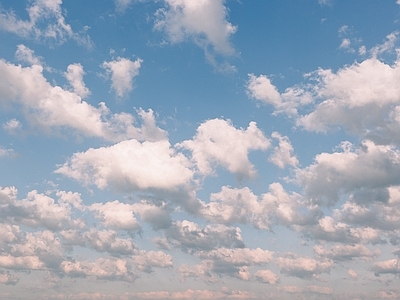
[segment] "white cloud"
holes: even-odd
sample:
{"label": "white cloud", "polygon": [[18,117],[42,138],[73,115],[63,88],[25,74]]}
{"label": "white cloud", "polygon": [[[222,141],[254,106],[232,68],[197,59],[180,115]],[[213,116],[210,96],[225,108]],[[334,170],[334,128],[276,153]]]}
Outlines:
{"label": "white cloud", "polygon": [[234,50],[229,41],[230,36],[235,33],[237,28],[227,21],[227,8],[224,6],[225,0],[200,0],[196,1],[186,0],[165,0],[166,8],[158,10],[156,14],[157,19],[154,28],[165,32],[170,42],[175,43],[181,42],[187,38],[191,39],[202,48],[212,47],[215,52],[227,55],[233,54]]}
{"label": "white cloud", "polygon": [[18,18],[12,10],[8,11],[1,9],[0,12],[0,30],[10,32],[24,38],[32,38],[39,41],[54,40],[58,45],[64,42],[68,39],[74,39],[79,43],[84,45],[90,47],[92,43],[89,37],[87,36],[74,33],[70,25],[65,20],[61,9],[62,0],[33,0],[31,6],[28,6],[27,9],[29,20],[23,20]]}
{"label": "white cloud", "polygon": [[323,260],[319,261],[309,257],[301,257],[290,253],[276,259],[276,263],[281,267],[281,273],[286,275],[291,276],[302,278],[309,278],[322,273],[329,273],[333,265],[333,260]]}
{"label": "white cloud", "polygon": [[102,221],[103,224],[107,227],[113,228],[121,230],[136,230],[140,228],[140,225],[135,217],[134,212],[133,205],[122,203],[116,200],[115,201],[104,203],[95,203],[89,206],[88,209],[93,212],[96,218]]}
{"label": "white cloud", "polygon": [[[305,195],[315,203],[321,204],[325,203],[329,205],[335,203],[340,195],[359,191],[363,189],[371,190],[400,184],[400,173],[399,169],[400,161],[400,153],[395,147],[375,144],[371,141],[365,140],[358,149],[354,150],[353,145],[348,142],[342,142],[342,152],[326,153],[322,153],[316,156],[313,164],[303,169],[296,170],[296,177],[299,183],[304,187]],[[364,197],[364,203],[372,200]],[[383,199],[380,201],[386,201],[389,199]]]}
{"label": "white cloud", "polygon": [[372,252],[365,246],[361,244],[347,245],[343,245],[339,244],[332,247],[332,248],[328,249],[320,245],[314,246],[314,252],[320,256],[325,258],[332,259],[336,261],[340,261],[351,260],[355,258],[360,258],[364,260],[372,260],[376,258],[380,254],[379,250]]}
{"label": "white cloud", "polygon": [[140,142],[132,139],[124,141],[109,147],[103,147],[96,149],[91,148],[85,152],[80,153],[76,153],[62,166],[56,170],[56,173],[62,174],[78,181],[86,185],[93,184],[102,190],[107,187],[111,187],[117,190],[128,191],[154,191],[158,190],[169,191],[176,191],[189,185],[193,176],[193,171],[189,168],[190,164],[188,160],[184,155],[175,152],[167,140],[163,140],[155,142]]}
{"label": "white cloud", "polygon": [[119,12],[124,12],[131,4],[134,0],[115,0],[116,11],[117,10]]}
{"label": "white cloud", "polygon": [[382,261],[375,263],[371,268],[371,269],[377,277],[381,274],[400,274],[400,263],[399,259],[389,259],[391,260]]}
{"label": "white cloud", "polygon": [[343,38],[341,43],[339,47],[340,49],[345,50],[348,52],[351,52],[352,53],[356,51],[351,47],[351,42],[349,38]]}
{"label": "white cloud", "polygon": [[269,160],[280,168],[285,168],[288,164],[288,166],[297,167],[299,163],[298,159],[297,158],[294,154],[294,150],[290,142],[288,137],[280,135],[278,132],[273,132],[271,135],[272,138],[277,139],[279,143],[278,147],[274,147],[274,151],[269,158]]}
{"label": "white cloud", "polygon": [[13,155],[14,154],[14,150],[12,149],[6,149],[2,147],[0,147],[0,157],[8,157]]}
{"label": "white cloud", "polygon": [[124,97],[128,95],[133,89],[133,79],[139,75],[139,70],[143,61],[144,60],[139,59],[132,61],[128,59],[119,57],[117,59],[109,62],[105,62],[100,66],[106,70],[108,76],[111,76],[112,87],[118,97]]}
{"label": "white cloud", "polygon": [[267,283],[274,285],[279,281],[279,276],[278,276],[273,272],[269,270],[257,270],[259,271],[255,272],[254,276],[262,282]]}
{"label": "white cloud", "polygon": [[[290,194],[286,192],[280,183],[272,183],[269,187],[269,192],[260,196],[254,195],[250,189],[246,187],[241,189],[222,186],[221,192],[211,194],[209,203],[203,203],[200,213],[204,218],[217,223],[228,224],[242,223],[243,224],[250,224],[258,229],[271,230],[272,225],[276,222],[286,225],[301,224],[306,224],[312,221],[319,210],[308,209],[301,201],[301,195],[294,193]],[[301,209],[307,211],[307,213],[300,212]]]}
{"label": "white cloud", "polygon": [[86,86],[83,80],[83,76],[85,73],[81,64],[78,63],[74,64],[70,64],[67,68],[67,72],[63,73],[73,89],[73,92],[81,97],[82,99],[87,97],[90,93],[89,89]]}
{"label": "white cloud", "polygon": [[138,270],[150,273],[154,267],[163,268],[168,268],[173,267],[173,261],[172,256],[161,251],[148,251],[140,250],[133,256],[132,260]]}
{"label": "white cloud", "polygon": [[317,131],[324,131],[341,127],[349,132],[361,135],[368,135],[387,142],[398,141],[394,133],[400,129],[397,112],[400,102],[400,88],[397,83],[400,79],[400,68],[398,63],[391,65],[386,64],[374,58],[369,58],[360,63],[356,63],[342,68],[335,73],[330,70],[319,69],[312,74],[313,78],[317,83],[312,87],[314,98],[320,100],[312,112],[298,119],[297,124],[308,130]]}
{"label": "white cloud", "polygon": [[95,261],[89,261],[85,260],[79,261],[63,261],[60,266],[61,271],[65,274],[71,277],[83,277],[94,276],[98,279],[109,280],[118,280],[132,282],[136,281],[137,275],[133,272],[132,268],[126,260],[118,258],[102,258],[104,257],[96,259]]}
{"label": "white cloud", "polygon": [[205,122],[200,125],[194,138],[177,144],[178,147],[187,149],[192,151],[192,157],[200,173],[206,175],[213,174],[215,166],[220,165],[224,167],[233,173],[240,177],[253,177],[257,174],[255,169],[248,159],[248,152],[251,150],[266,150],[270,145],[269,141],[258,127],[255,122],[251,122],[246,130],[242,129],[236,129],[229,120],[213,119]]}
{"label": "white cloud", "polygon": [[347,273],[351,278],[355,280],[358,279],[358,275],[357,272],[351,269],[350,268],[347,272]]}
{"label": "white cloud", "polygon": [[71,218],[71,205],[62,201],[58,203],[52,198],[43,194],[40,194],[35,190],[28,193],[26,199],[20,200],[16,199],[16,193],[11,195],[5,195],[3,199],[0,202],[1,211],[0,214],[0,219],[16,224],[22,224],[33,228],[42,227],[52,230],[58,230],[62,228],[68,228],[75,225]]}
{"label": "white cloud", "polygon": [[42,58],[35,55],[33,50],[30,49],[24,45],[21,44],[17,46],[17,50],[15,54],[15,57],[20,61],[25,62],[31,65],[43,65]]}
{"label": "white cloud", "polygon": [[219,247],[240,248],[244,247],[243,241],[240,228],[229,227],[222,225],[208,225],[203,228],[196,223],[185,220],[181,221],[177,221],[169,228],[165,232],[168,243],[187,252],[191,252],[199,250],[211,250]]}
{"label": "white cloud", "polygon": [[22,126],[21,122],[14,118],[12,119],[8,121],[4,124],[3,125],[3,129],[9,133],[10,134],[16,134],[22,131]]}
{"label": "white cloud", "polygon": [[[129,138],[147,139],[151,140],[163,138],[165,136],[165,132],[155,126],[153,111],[144,112],[143,110],[139,110],[138,114],[143,118],[144,122],[142,128],[134,127],[133,123],[135,120],[133,115],[127,113],[111,114],[109,110],[104,103],[100,103],[98,108],[92,106],[88,103],[82,100],[78,94],[65,90],[58,86],[54,86],[49,83],[43,75],[43,67],[38,65],[34,65],[30,67],[23,67],[0,60],[0,71],[3,75],[0,85],[0,101],[9,104],[15,103],[22,105],[22,111],[30,124],[46,132],[56,132],[65,129],[71,129],[77,134],[95,137],[99,137],[113,141],[117,141]],[[77,76],[71,74],[70,78],[74,80],[75,88],[78,88],[80,93],[86,93],[82,85],[78,84]],[[7,125],[8,129],[12,124]]]}
{"label": "white cloud", "polygon": [[296,116],[298,112],[297,111],[297,107],[308,104],[312,102],[312,94],[304,88],[300,86],[295,86],[288,88],[281,94],[279,93],[277,88],[271,82],[269,78],[265,75],[256,76],[253,74],[248,74],[249,78],[247,84],[247,92],[249,97],[260,101],[265,104],[269,104],[275,107],[275,113],[285,113],[291,116]]}
{"label": "white cloud", "polygon": [[399,31],[395,31],[386,36],[386,38],[387,40],[382,44],[376,46],[371,49],[370,51],[373,57],[375,57],[386,52],[391,51],[395,48],[395,45],[398,39]]}

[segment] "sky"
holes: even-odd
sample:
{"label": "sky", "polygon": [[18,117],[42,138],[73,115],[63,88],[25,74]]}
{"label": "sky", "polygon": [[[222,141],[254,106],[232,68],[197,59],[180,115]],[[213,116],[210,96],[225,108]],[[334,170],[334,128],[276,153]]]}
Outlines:
{"label": "sky", "polygon": [[82,1],[41,0],[0,1],[0,299],[400,299],[400,1],[340,0],[89,0]]}

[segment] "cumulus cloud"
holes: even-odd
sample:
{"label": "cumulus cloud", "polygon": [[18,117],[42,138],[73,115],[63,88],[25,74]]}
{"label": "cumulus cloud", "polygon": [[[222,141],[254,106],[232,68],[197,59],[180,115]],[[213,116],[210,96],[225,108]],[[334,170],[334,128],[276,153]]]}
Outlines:
{"label": "cumulus cloud", "polygon": [[41,0],[34,0],[30,6],[26,9],[30,20],[23,20],[17,17],[13,11],[0,10],[0,30],[10,32],[24,38],[31,38],[40,41],[46,41],[51,40],[58,44],[64,43],[68,39],[73,39],[79,43],[89,47],[92,45],[90,38],[84,34],[75,33],[70,25],[66,21],[61,7],[62,3],[62,0],[45,1]]}
{"label": "cumulus cloud", "polygon": [[42,58],[35,55],[33,50],[30,49],[24,45],[21,44],[17,46],[17,49],[15,55],[16,59],[18,59],[18,60],[29,64],[30,65],[43,65]]}
{"label": "cumulus cloud", "polygon": [[57,173],[62,174],[78,181],[86,185],[95,185],[101,189],[111,187],[117,190],[128,191],[150,191],[154,190],[171,191],[176,191],[189,185],[194,173],[190,168],[190,163],[184,155],[175,151],[167,140],[152,142],[146,141],[142,143],[133,139],[120,142],[109,147],[103,147],[96,149],[91,148],[85,152],[76,153],[62,166],[56,170]]}
{"label": "cumulus cloud", "polygon": [[139,75],[139,70],[143,61],[144,60],[139,59],[132,61],[126,58],[117,57],[117,60],[106,62],[102,62],[104,63],[100,66],[106,70],[107,76],[111,77],[111,86],[114,91],[118,97],[124,97],[128,95],[133,89],[133,81],[135,77]]}
{"label": "cumulus cloud", "polygon": [[373,57],[361,62],[346,66],[336,72],[320,69],[311,74],[317,83],[312,87],[314,98],[319,100],[316,106],[310,114],[299,117],[296,124],[308,130],[317,131],[326,131],[340,127],[349,132],[364,136],[369,136],[386,143],[399,142],[394,133],[399,130],[398,107],[400,103],[398,83],[400,77],[399,64],[389,65]]}
{"label": "cumulus cloud", "polygon": [[124,281],[133,282],[137,279],[137,275],[133,271],[132,267],[126,260],[118,258],[103,258],[103,257],[93,261],[84,260],[80,261],[63,261],[60,266],[61,271],[66,275],[73,277],[87,277],[92,276],[98,279],[107,280],[117,280]]}
{"label": "cumulus cloud", "polygon": [[17,191],[16,189],[11,194],[9,193],[11,188],[6,188],[1,191],[3,195],[0,199],[0,204],[1,210],[0,215],[0,219],[15,224],[23,224],[23,225],[35,228],[41,227],[53,230],[72,227],[76,224],[71,220],[72,209],[70,204],[62,201],[57,202],[52,198],[46,195],[41,194],[34,190],[28,193],[26,199],[18,200],[16,196]]}
{"label": "cumulus cloud", "polygon": [[202,48],[212,47],[212,50],[223,55],[232,55],[234,50],[229,41],[230,36],[235,33],[237,28],[227,21],[227,8],[224,6],[225,0],[202,0],[198,1],[182,0],[165,0],[166,7],[157,11],[156,16],[155,29],[165,32],[168,38],[171,43],[177,43],[189,39],[193,41]]}
{"label": "cumulus cloud", "polygon": [[74,93],[80,96],[82,99],[87,97],[90,93],[89,89],[86,86],[83,80],[83,76],[85,73],[81,64],[77,63],[75,64],[70,64],[67,68],[67,72],[65,73],[64,74],[66,78],[69,82],[72,88]]}
{"label": "cumulus cloud", "polygon": [[250,150],[266,150],[270,145],[269,141],[258,127],[255,122],[251,122],[247,129],[236,129],[229,120],[213,119],[203,123],[197,128],[197,132],[193,139],[181,142],[176,146],[192,151],[192,158],[201,174],[208,175],[213,174],[215,166],[220,165],[240,177],[253,177],[257,174],[254,166],[248,159],[248,154]]}
{"label": "cumulus cloud", "polygon": [[[270,230],[273,224],[278,223],[286,225],[303,224],[312,223],[317,216],[319,212],[303,203],[300,195],[295,193],[289,194],[280,183],[272,183],[269,187],[269,192],[257,197],[250,189],[246,187],[240,189],[223,186],[221,192],[211,194],[209,203],[203,203],[200,213],[204,218],[217,223],[227,224],[250,224],[256,228],[261,229]],[[302,208],[303,212],[299,212]]]}
{"label": "cumulus cloud", "polygon": [[325,259],[320,261],[310,257],[301,257],[291,253],[285,255],[276,259],[277,264],[281,267],[280,272],[285,275],[297,277],[302,278],[309,278],[317,275],[323,273],[329,273],[333,266],[333,260]]}
{"label": "cumulus cloud", "polygon": [[196,223],[185,220],[174,222],[172,226],[165,231],[165,235],[168,243],[187,252],[193,253],[195,251],[215,249],[219,247],[225,247],[242,248],[245,246],[241,235],[241,230],[237,227],[235,228],[222,225],[207,225],[203,228]]}
{"label": "cumulus cloud", "polygon": [[313,99],[312,94],[307,88],[300,86],[295,86],[288,88],[281,95],[276,86],[272,84],[270,79],[265,75],[256,76],[253,74],[248,74],[249,78],[247,84],[247,93],[250,98],[260,101],[265,104],[272,105],[275,109],[275,113],[285,113],[291,116],[295,116],[298,114],[297,107],[312,103]]}
{"label": "cumulus cloud", "polygon": [[[43,75],[43,66],[35,65],[28,67],[23,67],[19,65],[14,65],[0,59],[0,71],[3,75],[3,79],[0,83],[0,92],[1,98],[0,102],[9,105],[21,105],[23,113],[30,124],[46,132],[52,132],[64,129],[70,129],[77,134],[102,138],[113,141],[117,141],[129,138],[147,139],[151,140],[163,138],[166,134],[163,130],[157,129],[152,109],[146,112],[139,110],[139,114],[144,120],[142,128],[138,128],[133,125],[135,119],[133,115],[126,113],[111,114],[109,110],[103,102],[97,108],[82,100],[79,95],[49,83]],[[68,76],[73,82],[73,86],[80,93],[88,93],[79,78],[81,71],[80,67],[75,65],[77,73],[67,72]]]}
{"label": "cumulus cloud", "polygon": [[279,279],[279,276],[278,276],[273,272],[269,270],[259,270],[255,272],[254,276],[259,280],[262,282],[267,283],[274,285],[278,283]]}
{"label": "cumulus cloud", "polygon": [[[393,146],[377,145],[371,141],[366,140],[362,142],[359,148],[355,149],[351,143],[345,142],[341,143],[342,152],[322,153],[315,157],[315,162],[306,168],[296,171],[296,176],[299,183],[304,187],[305,195],[315,203],[333,205],[341,194],[356,192],[363,189],[371,190],[381,188],[385,188],[399,184],[400,173],[398,166],[400,163],[400,155],[397,149]],[[380,201],[387,201],[388,197],[384,192]],[[367,198],[363,198],[363,202],[372,201]]]}
{"label": "cumulus cloud", "polygon": [[382,274],[399,274],[400,272],[400,263],[399,259],[391,259],[389,260],[381,261],[374,264],[371,268],[371,269],[377,277],[378,276]]}
{"label": "cumulus cloud", "polygon": [[280,135],[278,132],[272,132],[271,137],[277,140],[278,140],[278,146],[274,148],[274,151],[269,158],[269,160],[280,168],[285,168],[288,164],[288,166],[297,167],[299,163],[298,158],[294,155],[294,151],[293,147],[290,142],[288,137]]}
{"label": "cumulus cloud", "polygon": [[320,245],[315,246],[314,249],[315,253],[324,258],[331,259],[336,261],[340,261],[351,260],[355,258],[360,258],[364,260],[372,260],[376,258],[380,254],[380,250],[372,251],[362,244],[344,245],[339,244],[332,247],[332,248],[328,249]]}

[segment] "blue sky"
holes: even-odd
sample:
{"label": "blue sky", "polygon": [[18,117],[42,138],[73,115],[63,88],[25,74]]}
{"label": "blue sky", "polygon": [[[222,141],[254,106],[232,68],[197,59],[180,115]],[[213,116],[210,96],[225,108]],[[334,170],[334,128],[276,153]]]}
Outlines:
{"label": "blue sky", "polygon": [[52,0],[0,1],[0,275],[0,299],[399,299],[400,249],[400,47],[399,39],[400,1],[377,1],[300,0],[292,1],[184,0],[116,0],[72,1]]}

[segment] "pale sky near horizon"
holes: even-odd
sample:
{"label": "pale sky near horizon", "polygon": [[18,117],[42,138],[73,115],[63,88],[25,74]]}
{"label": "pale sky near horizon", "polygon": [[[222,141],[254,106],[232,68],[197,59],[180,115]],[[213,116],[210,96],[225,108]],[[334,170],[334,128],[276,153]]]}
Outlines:
{"label": "pale sky near horizon", "polygon": [[400,0],[375,1],[371,0],[87,0],[83,1],[41,0],[0,1],[0,299],[400,299]]}

